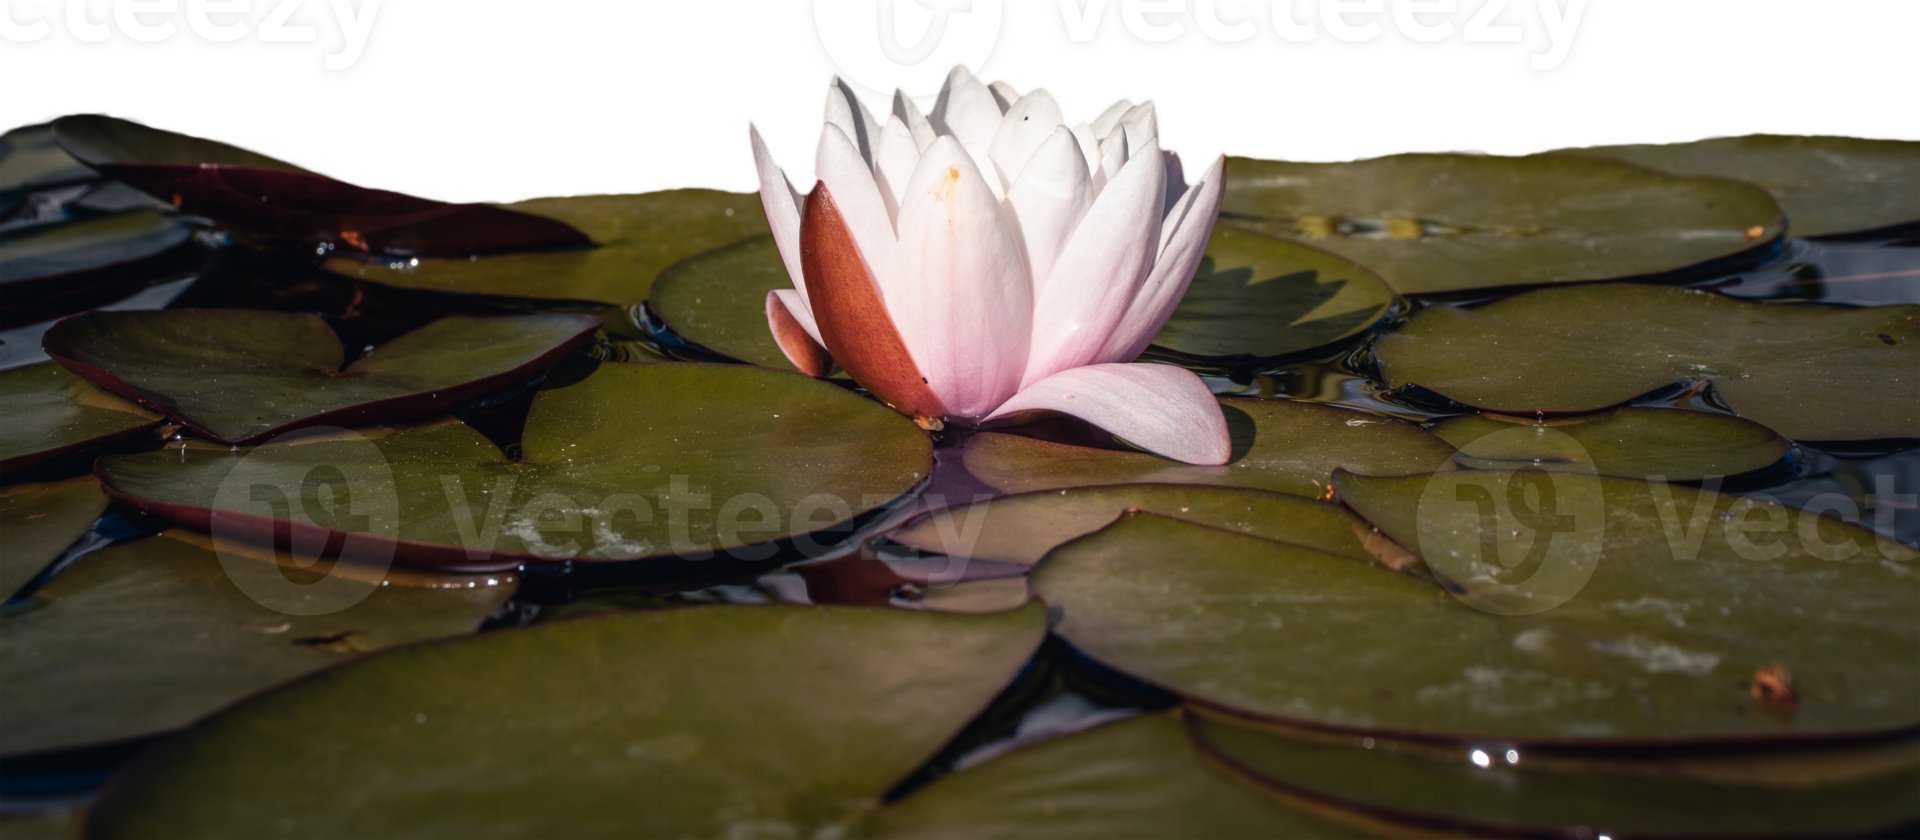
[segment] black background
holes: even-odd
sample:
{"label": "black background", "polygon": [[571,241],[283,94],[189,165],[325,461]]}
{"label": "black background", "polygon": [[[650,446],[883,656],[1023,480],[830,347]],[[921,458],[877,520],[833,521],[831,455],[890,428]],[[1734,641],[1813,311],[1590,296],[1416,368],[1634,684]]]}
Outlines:
{"label": "black background", "polygon": [[[9,0],[15,22],[49,17],[55,34],[32,44],[0,43],[1,124],[74,107],[109,107],[179,127],[276,141],[331,170],[382,184],[424,181],[461,198],[689,182],[750,186],[743,122],[755,114],[791,170],[803,173],[830,60],[814,32],[811,2],[623,2],[619,4],[481,4],[443,0],[383,0],[360,62],[346,71],[321,70],[322,53],[341,45],[327,0],[305,0],[291,23],[319,27],[318,44],[204,43],[174,14],[179,34],[152,45],[119,36],[96,45],[70,40],[61,21],[61,5]],[[1054,87],[1073,116],[1087,115],[1120,93],[1161,98],[1167,139],[1197,164],[1218,149],[1290,155],[1346,155],[1413,146],[1473,146],[1511,151],[1558,142],[1780,127],[1912,135],[1917,117],[1912,98],[1912,32],[1894,4],[1770,4],[1721,0],[1590,0],[1567,61],[1549,72],[1527,69],[1529,52],[1545,52],[1549,41],[1532,0],[1513,0],[1497,22],[1526,26],[1526,42],[1412,42],[1382,13],[1383,36],[1353,45],[1330,36],[1296,45],[1270,33],[1266,0],[1252,7],[1219,1],[1222,18],[1253,17],[1262,33],[1237,44],[1216,44],[1185,19],[1188,34],[1160,45],[1141,42],[1125,31],[1113,0],[1093,42],[1070,42],[1055,0],[1005,0],[999,41],[983,72]],[[255,30],[279,0],[254,0],[246,19]],[[1483,0],[1460,0],[1454,27],[1462,27]],[[109,19],[109,0],[90,0],[90,20]],[[1315,1],[1296,0],[1296,20],[1315,18]]]}

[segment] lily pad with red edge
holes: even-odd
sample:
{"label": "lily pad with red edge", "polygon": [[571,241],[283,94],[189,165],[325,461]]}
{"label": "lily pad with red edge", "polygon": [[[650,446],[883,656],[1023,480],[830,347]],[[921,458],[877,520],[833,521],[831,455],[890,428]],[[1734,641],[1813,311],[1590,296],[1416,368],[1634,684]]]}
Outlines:
{"label": "lily pad with red edge", "polygon": [[[242,552],[223,559],[203,540],[174,538],[171,533],[115,545],[82,558],[34,593],[35,608],[10,615],[0,623],[0,711],[0,754],[11,757],[99,745],[178,730],[240,699],[293,678],[351,660],[358,654],[418,641],[472,633],[514,593],[512,575],[426,579],[418,573],[322,562],[300,569],[290,557],[281,563]],[[326,615],[293,615],[261,603],[242,591],[231,575],[258,573],[294,590],[325,575],[353,577],[370,590],[364,599]]]}
{"label": "lily pad with red edge", "polygon": [[[697,560],[709,566],[768,559],[779,542],[837,528],[910,492],[931,470],[931,442],[912,422],[861,396],[802,375],[742,365],[672,364],[604,364],[588,377],[534,395],[518,460],[509,460],[477,430],[456,423],[402,431],[372,440],[391,469],[391,484],[363,488],[349,478],[346,492],[356,498],[398,494],[397,538],[396,562],[445,568],[490,569],[569,561],[576,565],[650,558]],[[111,492],[134,506],[202,531],[219,522],[260,536],[278,530],[334,539],[317,520],[239,498],[220,510],[221,488],[238,463],[246,462],[250,482],[276,484],[297,499],[311,470],[357,456],[364,442],[315,441],[248,449],[196,448],[104,457],[96,468]]]}
{"label": "lily pad with red edge", "polygon": [[103,837],[202,834],[337,836],[842,836],[898,783],[945,746],[1025,667],[1047,633],[1044,607],[1033,605],[1018,611],[980,617],[852,607],[720,606],[601,615],[393,651],[317,675],[236,705],[143,755],[123,772],[90,818],[89,831]]}
{"label": "lily pad with red edge", "polygon": [[793,287],[772,236],[762,236],[685,259],[662,271],[650,291],[648,304],[653,314],[666,324],[676,336],[699,347],[752,364],[774,368],[795,370],[770,333],[766,311],[768,291]]}
{"label": "lily pad with red edge", "polygon": [[1492,414],[1463,415],[1438,422],[1430,431],[1461,450],[1455,461],[1470,468],[1512,469],[1533,464],[1556,470],[1582,464],[1598,474],[1666,481],[1693,481],[1734,476],[1772,466],[1788,455],[1792,444],[1765,426],[1738,417],[1674,408],[1624,407],[1599,413],[1548,418]]}
{"label": "lily pad with red edge", "polygon": [[158,258],[190,241],[194,229],[173,218],[148,209],[130,212],[0,232],[0,290],[10,307],[29,304],[34,296],[68,291],[120,276],[108,273]]}
{"label": "lily pad with red edge", "polygon": [[1157,714],[1107,724],[1019,749],[942,778],[877,811],[853,832],[857,838],[915,838],[1146,837],[1323,838],[1376,836],[1353,825],[1372,826],[1364,816],[1314,806],[1301,800],[1287,802],[1241,782],[1209,761],[1189,740],[1178,716]]}
{"label": "lily pad with red edge", "polygon": [[1214,229],[1199,270],[1174,314],[1153,341],[1153,346],[1185,356],[1232,365],[1245,365],[1311,350],[1357,335],[1384,318],[1395,299],[1392,291],[1374,272],[1336,254],[1220,224]]}
{"label": "lily pad with red edge", "polygon": [[5,533],[6,551],[0,553],[0,602],[11,597],[45,569],[90,529],[107,507],[108,497],[91,475],[56,482],[20,484],[0,488],[0,530]]}
{"label": "lily pad with red edge", "polygon": [[554,314],[482,318],[452,315],[395,339],[343,367],[344,351],[332,329],[317,315],[250,310],[182,309],[134,312],[96,311],[64,319],[46,333],[43,348],[62,365],[110,390],[160,409],[207,437],[230,443],[258,442],[282,431],[317,425],[351,426],[421,418],[439,413],[485,394],[538,377],[568,354],[590,343],[601,319],[588,316]]}
{"label": "lily pad with red edge", "polygon": [[455,204],[353,185],[227,145],[160,130],[105,116],[83,115],[62,118],[54,123],[54,136],[69,153],[106,176],[135,187],[190,214],[207,217],[226,229],[263,241],[326,245],[368,253],[407,256],[461,256],[584,247],[592,244],[585,234],[560,221],[486,204]]}
{"label": "lily pad with red edge", "polygon": [[1413,384],[1482,410],[1521,415],[1589,412],[1614,406],[1677,383],[1708,380],[1719,398],[1738,415],[1794,440],[1841,441],[1920,438],[1920,401],[1912,398],[1920,377],[1920,306],[1902,305],[1850,309],[1805,305],[1743,302],[1708,292],[1646,285],[1610,284],[1533,291],[1473,309],[1437,305],[1422,311],[1405,326],[1381,339],[1375,347],[1382,375],[1394,388]]}
{"label": "lily pad with red edge", "polygon": [[1232,438],[1232,458],[1225,466],[1191,466],[1137,450],[1073,445],[1000,432],[979,433],[967,442],[963,457],[967,470],[990,487],[1010,493],[1105,484],[1142,483],[1205,484],[1253,488],[1321,498],[1330,497],[1332,470],[1343,467],[1367,474],[1407,474],[1444,469],[1454,454],[1453,447],[1411,423],[1348,409],[1293,401],[1227,397],[1220,400]]}
{"label": "lily pad with red edge", "polygon": [[1611,756],[1532,749],[1509,751],[1505,744],[1439,745],[1267,726],[1261,727],[1203,711],[1189,719],[1195,743],[1212,759],[1274,792],[1312,799],[1397,821],[1415,830],[1470,836],[1579,836],[1586,833],[1614,836],[1717,837],[1896,836],[1920,820],[1920,801],[1909,794],[1920,787],[1920,736],[1856,745],[1757,750],[1684,750],[1637,756]]}
{"label": "lily pad with red edge", "polygon": [[702,189],[681,189],[639,194],[543,198],[504,205],[513,210],[558,220],[585,232],[599,246],[591,249],[450,259],[391,260],[333,256],[322,262],[327,271],[392,286],[440,292],[629,305],[645,300],[659,273],[682,259],[770,233],[757,195]]}
{"label": "lily pad with red edge", "polygon": [[0,440],[0,477],[11,477],[65,455],[103,446],[155,427],[162,419],[161,415],[104,390],[55,364],[43,364],[0,372],[0,424],[7,432]]}
{"label": "lily pad with red edge", "polygon": [[1492,288],[1636,278],[1691,279],[1759,260],[1774,247],[1787,229],[1778,204],[1763,188],[1728,179],[1669,175],[1605,159],[1558,156],[1512,157],[1458,154],[1408,154],[1344,163],[1300,163],[1239,158],[1229,159],[1221,219],[1229,224],[1304,242],[1346,257],[1378,273],[1396,291],[1405,295],[1436,295]]}
{"label": "lily pad with red edge", "polygon": [[1688,143],[1605,146],[1562,150],[1558,153],[1601,156],[1677,174],[1718,176],[1752,182],[1772,192],[1784,209],[1793,235],[1800,237],[1891,238],[1920,231],[1920,142],[1827,136],[1749,135],[1708,139]]}

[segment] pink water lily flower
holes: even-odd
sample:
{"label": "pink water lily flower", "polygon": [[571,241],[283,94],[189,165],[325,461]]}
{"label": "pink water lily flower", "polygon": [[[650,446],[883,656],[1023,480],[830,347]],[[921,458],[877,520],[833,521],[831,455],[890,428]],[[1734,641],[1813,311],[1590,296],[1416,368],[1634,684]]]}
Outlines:
{"label": "pink water lily flower", "polygon": [[771,330],[790,361],[810,375],[826,376],[836,363],[881,400],[929,428],[985,422],[1048,409],[1080,417],[1139,447],[1191,464],[1224,464],[1231,453],[1227,427],[1213,394],[1193,372],[1167,365],[1133,363],[1179,305],[1201,258],[1221,203],[1224,159],[1216,160],[1195,186],[1185,184],[1178,158],[1159,149],[1153,104],[1117,103],[1092,122],[1069,126],[1046,90],[1020,96],[1004,83],[985,86],[963,67],[953,70],[929,115],[897,93],[887,120],[878,122],[846,85],[834,80],[815,164],[819,182],[808,196],[795,191],[752,129],[765,210],[794,288],[771,291],[766,303]]}

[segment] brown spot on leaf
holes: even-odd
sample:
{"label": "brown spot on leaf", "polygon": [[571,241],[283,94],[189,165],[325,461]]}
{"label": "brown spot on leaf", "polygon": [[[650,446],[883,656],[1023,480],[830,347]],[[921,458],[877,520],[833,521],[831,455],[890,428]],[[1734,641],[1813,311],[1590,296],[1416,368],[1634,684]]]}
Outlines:
{"label": "brown spot on leaf", "polygon": [[1792,709],[1797,707],[1797,697],[1794,691],[1792,675],[1786,667],[1776,663],[1755,670],[1750,687],[1750,695],[1760,703],[1778,708]]}

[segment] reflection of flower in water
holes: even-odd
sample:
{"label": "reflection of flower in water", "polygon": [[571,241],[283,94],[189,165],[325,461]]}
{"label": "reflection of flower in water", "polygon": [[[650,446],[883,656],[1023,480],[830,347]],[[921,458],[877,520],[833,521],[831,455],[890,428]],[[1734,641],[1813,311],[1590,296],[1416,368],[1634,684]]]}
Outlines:
{"label": "reflection of flower in water", "polygon": [[769,325],[787,357],[807,373],[824,377],[836,362],[879,399],[932,429],[949,422],[970,424],[1039,409],[1077,415],[1145,449],[1191,463],[1222,464],[1231,453],[1226,423],[1205,383],[1181,368],[1132,363],[1170,317],[1194,275],[1219,208],[1225,159],[1215,161],[1197,185],[1187,186],[1177,157],[1159,150],[1154,107],[1120,101],[1091,123],[1067,124],[1053,98],[1042,89],[1021,97],[1006,84],[983,85],[964,68],[954,68],[930,115],[896,93],[888,119],[880,124],[843,82],[832,85],[816,165],[820,183],[809,197],[795,193],[754,131],[763,203],[794,287],[768,294]]}

